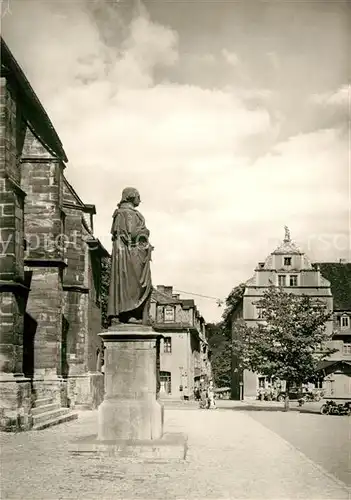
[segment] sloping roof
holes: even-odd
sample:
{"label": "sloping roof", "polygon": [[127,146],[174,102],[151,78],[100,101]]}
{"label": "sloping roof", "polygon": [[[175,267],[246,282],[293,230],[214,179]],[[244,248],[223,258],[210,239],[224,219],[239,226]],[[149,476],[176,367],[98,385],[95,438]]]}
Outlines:
{"label": "sloping roof", "polygon": [[152,299],[158,303],[159,304],[165,305],[170,304],[177,304],[181,303],[181,300],[173,298],[173,297],[162,292],[154,288],[152,291]]}
{"label": "sloping roof", "polygon": [[351,311],[351,263],[313,263],[315,268],[318,264],[322,276],[330,282],[331,286],[331,290],[333,297],[333,309],[336,311]]}
{"label": "sloping roof", "polygon": [[195,307],[195,303],[193,299],[180,299],[180,303],[181,302],[184,309],[189,309],[193,307]]}
{"label": "sloping roof", "polygon": [[334,360],[326,361],[328,360],[323,360],[318,363],[318,371],[326,371],[331,372],[336,369],[338,365],[343,365],[351,368],[351,361],[345,360]]}
{"label": "sloping roof", "polygon": [[50,119],[22,70],[2,37],[0,35],[1,47],[1,74],[5,76],[8,81],[17,91],[22,104],[21,108],[25,118],[31,126],[35,134],[49,150],[56,154],[56,156],[64,162],[68,161],[59,137],[55,130],[53,125]]}
{"label": "sloping roof", "polygon": [[284,239],[282,243],[274,250],[273,254],[284,254],[288,255],[295,254],[301,254],[303,253],[297,246],[293,241]]}

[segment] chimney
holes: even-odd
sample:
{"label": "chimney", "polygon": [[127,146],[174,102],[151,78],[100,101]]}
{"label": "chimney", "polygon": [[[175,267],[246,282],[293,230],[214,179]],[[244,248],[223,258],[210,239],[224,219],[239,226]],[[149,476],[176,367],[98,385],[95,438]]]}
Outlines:
{"label": "chimney", "polygon": [[156,289],[158,289],[156,290],[162,293],[165,293],[164,287],[165,289],[164,285],[157,285]]}
{"label": "chimney", "polygon": [[169,296],[172,297],[173,291],[173,286],[164,286],[164,293]]}

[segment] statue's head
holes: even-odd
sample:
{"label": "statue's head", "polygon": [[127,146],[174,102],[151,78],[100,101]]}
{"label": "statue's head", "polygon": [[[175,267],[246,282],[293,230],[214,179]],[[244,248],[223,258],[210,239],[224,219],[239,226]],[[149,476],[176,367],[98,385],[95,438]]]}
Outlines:
{"label": "statue's head", "polygon": [[126,202],[131,203],[136,207],[140,204],[141,198],[140,200],[140,195],[137,189],[131,187],[127,187],[123,189],[122,193],[122,197],[120,203],[120,204]]}

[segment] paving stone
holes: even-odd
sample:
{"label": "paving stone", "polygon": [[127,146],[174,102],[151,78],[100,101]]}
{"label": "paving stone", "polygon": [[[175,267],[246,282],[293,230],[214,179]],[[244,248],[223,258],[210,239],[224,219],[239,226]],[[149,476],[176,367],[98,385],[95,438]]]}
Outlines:
{"label": "paving stone", "polygon": [[168,432],[185,432],[190,440],[187,460],[177,463],[160,460],[144,463],[140,460],[126,457],[112,464],[108,457],[73,457],[69,455],[69,444],[78,437],[93,434],[96,430],[96,412],[81,413],[79,420],[41,431],[16,434],[2,433],[1,440],[2,482],[1,489],[1,500],[27,499],[31,500],[72,499],[142,499],[146,498],[165,499],[275,499],[333,499],[338,500],[350,498],[346,488],[324,472],[285,441],[253,419],[245,412],[189,410],[176,409],[166,412],[165,427]]}

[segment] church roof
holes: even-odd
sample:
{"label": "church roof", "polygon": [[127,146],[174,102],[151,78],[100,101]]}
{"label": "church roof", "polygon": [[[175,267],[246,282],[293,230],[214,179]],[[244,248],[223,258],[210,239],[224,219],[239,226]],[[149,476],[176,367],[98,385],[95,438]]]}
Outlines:
{"label": "church roof", "polygon": [[49,117],[30,84],[21,68],[2,37],[0,35],[1,49],[1,75],[6,77],[10,84],[17,90],[18,96],[22,104],[22,111],[26,119],[31,125],[38,137],[48,149],[64,162],[68,161],[60,139]]}

